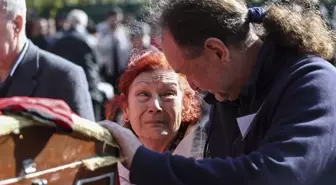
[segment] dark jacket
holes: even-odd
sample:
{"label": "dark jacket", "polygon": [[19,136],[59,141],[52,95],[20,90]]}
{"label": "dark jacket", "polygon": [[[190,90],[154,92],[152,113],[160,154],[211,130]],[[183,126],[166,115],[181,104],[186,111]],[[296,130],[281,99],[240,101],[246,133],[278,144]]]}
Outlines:
{"label": "dark jacket", "polygon": [[72,109],[76,113],[82,117],[90,120],[94,120],[92,105],[87,82],[84,72],[82,68],[62,58],[48,52],[42,50],[29,41],[28,49],[21,62],[18,66],[13,76],[5,81],[5,85],[1,89],[1,97],[23,96],[36,97],[40,97],[64,100]]}
{"label": "dark jacket", "polygon": [[99,66],[95,49],[90,44],[88,38],[89,35],[84,30],[81,32],[75,29],[71,29],[64,33],[63,37],[58,40],[49,50],[49,51],[70,61],[82,67],[84,70],[88,83],[90,92],[92,99],[98,102],[103,103],[104,99],[103,95],[98,89],[98,83],[101,82],[99,71]]}
{"label": "dark jacket", "polygon": [[[138,185],[149,185],[153,184],[168,185],[206,185],[301,185],[334,185],[336,180],[336,149],[336,129],[335,125],[336,115],[336,70],[330,63],[318,57],[309,55],[301,56],[297,54],[291,49],[282,48],[274,43],[271,39],[266,39],[253,72],[248,83],[242,90],[239,101],[221,103],[214,101],[210,118],[211,130],[209,141],[210,156],[216,158],[200,160],[188,159],[181,156],[173,156],[169,153],[159,154],[142,147],[137,150],[132,163],[130,178],[131,182]],[[252,122],[247,136],[243,139],[238,127],[236,119],[242,116],[257,113]]]}
{"label": "dark jacket", "polygon": [[33,37],[32,36],[31,41],[41,49],[45,50],[49,50],[48,49],[50,46],[52,42],[52,39],[50,37],[42,35],[38,35],[38,36]]}

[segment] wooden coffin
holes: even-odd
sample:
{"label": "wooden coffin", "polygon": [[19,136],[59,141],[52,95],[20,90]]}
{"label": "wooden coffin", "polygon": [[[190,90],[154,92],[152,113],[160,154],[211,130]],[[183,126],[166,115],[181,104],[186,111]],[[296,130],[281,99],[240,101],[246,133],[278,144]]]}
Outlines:
{"label": "wooden coffin", "polygon": [[[95,137],[89,132],[86,133],[75,131],[70,134],[63,133],[54,127],[43,124],[35,124],[36,120],[28,120],[27,118],[12,116],[0,116],[0,125],[4,123],[12,122],[19,128],[8,134],[0,134],[0,185],[92,185],[117,185],[116,166],[116,157],[118,153],[117,148],[107,144],[96,135]],[[96,124],[96,128],[101,127]],[[93,127],[93,131],[98,130]]]}

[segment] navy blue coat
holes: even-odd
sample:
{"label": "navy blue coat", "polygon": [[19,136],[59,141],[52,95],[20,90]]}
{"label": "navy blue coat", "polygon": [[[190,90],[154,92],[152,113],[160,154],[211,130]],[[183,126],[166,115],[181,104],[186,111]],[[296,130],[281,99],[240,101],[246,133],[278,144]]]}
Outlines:
{"label": "navy blue coat", "polygon": [[[212,159],[197,160],[185,158],[181,156],[173,156],[169,153],[155,153],[142,146],[137,150],[132,163],[130,175],[131,182],[138,185],[206,185],[319,185],[334,185],[336,181],[336,129],[335,125],[336,119],[336,70],[330,63],[318,57],[310,55],[299,55],[294,50],[281,47],[274,43],[272,39],[267,39],[264,43],[256,65],[253,71],[248,84],[243,88],[238,102],[220,102],[213,101],[212,110],[210,117],[209,138],[209,155]],[[257,113],[252,123],[248,134],[243,139],[238,127],[236,119],[242,116]]]}

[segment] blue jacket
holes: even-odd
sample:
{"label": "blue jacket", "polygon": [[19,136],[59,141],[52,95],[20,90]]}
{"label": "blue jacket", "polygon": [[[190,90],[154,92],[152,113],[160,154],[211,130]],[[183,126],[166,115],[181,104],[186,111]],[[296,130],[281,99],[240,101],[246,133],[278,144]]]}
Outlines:
{"label": "blue jacket", "polygon": [[[219,102],[213,101],[212,110],[210,117],[209,139],[208,148],[211,159],[197,160],[185,158],[181,156],[173,156],[169,153],[156,153],[149,150],[144,147],[140,147],[135,154],[131,168],[130,179],[132,183],[139,185],[206,185],[319,185],[334,185],[336,181],[336,130],[335,126],[336,120],[336,70],[330,63],[318,57],[310,55],[299,55],[292,49],[284,48],[276,44],[269,37],[264,43],[259,58],[248,83],[242,90],[239,101],[233,102]],[[235,120],[239,117],[256,113],[248,133],[243,139]]]}

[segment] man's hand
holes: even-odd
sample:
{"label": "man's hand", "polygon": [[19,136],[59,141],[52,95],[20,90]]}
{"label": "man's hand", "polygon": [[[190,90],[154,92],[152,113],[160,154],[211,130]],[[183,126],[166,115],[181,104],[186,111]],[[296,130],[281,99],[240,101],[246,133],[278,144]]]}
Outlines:
{"label": "man's hand", "polygon": [[116,139],[120,146],[121,150],[122,153],[125,158],[125,164],[126,168],[130,169],[133,159],[137,149],[142,145],[136,136],[128,129],[122,127],[118,124],[113,122],[107,121],[103,121],[99,123],[111,132],[111,133]]}

